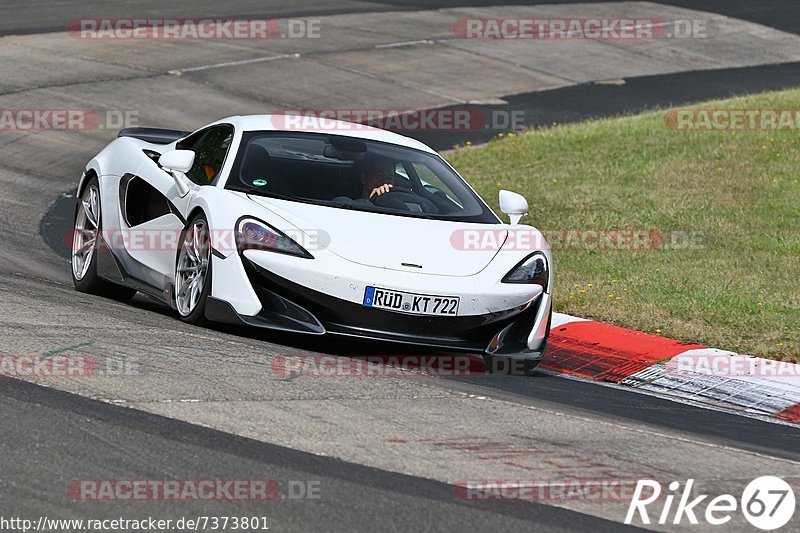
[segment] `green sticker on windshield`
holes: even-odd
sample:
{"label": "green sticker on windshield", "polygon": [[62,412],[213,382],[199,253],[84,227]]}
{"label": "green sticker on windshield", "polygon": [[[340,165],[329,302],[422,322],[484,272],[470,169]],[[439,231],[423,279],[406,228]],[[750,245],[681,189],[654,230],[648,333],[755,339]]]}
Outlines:
{"label": "green sticker on windshield", "polygon": [[264,179],[257,179],[253,181],[252,180],[252,185],[260,187],[265,186],[267,185],[267,181]]}

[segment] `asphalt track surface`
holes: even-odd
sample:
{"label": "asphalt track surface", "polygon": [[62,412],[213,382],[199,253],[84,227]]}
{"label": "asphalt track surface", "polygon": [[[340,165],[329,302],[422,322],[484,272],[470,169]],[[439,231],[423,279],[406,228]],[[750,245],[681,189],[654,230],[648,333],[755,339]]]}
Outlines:
{"label": "asphalt track surface", "polygon": [[[547,403],[554,407],[569,405],[596,416],[603,415],[641,422],[652,426],[675,430],[700,437],[713,439],[722,444],[738,446],[752,451],[800,461],[800,448],[797,444],[798,430],[792,425],[775,424],[679,403],[614,387],[607,387],[579,380],[565,380],[540,373],[530,378],[482,375],[478,377],[463,377],[449,378],[453,386],[468,385],[475,391],[505,394],[517,401],[524,398]],[[63,238],[63,229],[72,223],[73,202],[72,198],[63,198],[56,203],[42,222],[42,232],[48,245],[65,260],[70,256]],[[331,344],[327,340],[290,336],[284,342],[315,352],[336,355],[373,355],[386,348],[365,341],[354,350],[354,346],[348,343]],[[143,300],[141,304],[165,312],[165,308]],[[226,329],[236,334],[255,336],[251,331]],[[400,354],[408,352],[407,348],[398,348]]]}
{"label": "asphalt track surface", "polygon": [[[490,531],[501,529],[562,531],[587,530],[616,530],[620,525],[586,515],[533,502],[485,502],[479,506],[453,498],[453,487],[443,483],[392,473],[239,437],[158,416],[120,408],[21,381],[5,381],[0,389],[0,422],[4,429],[2,503],[3,516],[39,517],[44,516],[80,517],[90,503],[52,499],[52,485],[66,486],[71,479],[114,479],[116,475],[131,479],[197,479],[200,471],[205,479],[271,479],[280,483],[283,500],[248,502],[217,501],[197,503],[149,502],[146,507],[139,502],[94,505],[91,519],[118,518],[139,519],[150,516],[162,519],[202,516],[263,516],[272,531],[423,531],[427,530]],[[318,484],[320,499],[289,500],[288,481],[308,480]],[[31,479],[31,472],[41,472],[43,476]]]}
{"label": "asphalt track surface", "polygon": [[[568,380],[539,373],[530,378],[486,375],[448,378],[449,386],[478,394],[482,393],[503,394],[514,401],[522,401],[526,398],[555,407],[571,406],[594,416],[607,416],[630,420],[710,439],[724,445],[733,445],[756,452],[800,461],[800,448],[797,444],[798,430],[793,425],[775,424],[679,403],[614,387],[606,387],[580,380]],[[328,339],[287,335],[284,339],[277,338],[277,342],[324,354],[366,356],[381,353],[412,354],[416,352],[401,346],[386,353],[386,347],[365,341],[355,346],[348,342],[332,342]],[[42,223],[42,231],[46,241],[54,251],[65,259],[69,259],[69,251],[61,237],[72,222],[73,202],[72,198],[63,198],[54,205]],[[221,331],[257,338],[257,334],[247,330],[220,326]],[[166,308],[143,299],[142,305],[161,312],[169,312]],[[416,350],[420,355],[427,352]]]}
{"label": "asphalt track surface", "polygon": [[[514,528],[534,530],[618,530],[622,525],[552,505],[517,502],[471,504],[455,500],[448,484],[301,451],[99,401],[41,386],[0,378],[0,416],[3,482],[0,486],[0,516],[89,516],[95,518],[142,515],[166,517],[256,513],[266,515],[273,530],[449,530],[480,531]],[[435,387],[452,394],[485,395],[548,412],[691,440],[696,439],[710,447],[746,450],[764,457],[800,461],[797,428],[694,407],[614,388],[539,374],[532,378],[484,376],[437,381]],[[15,295],[58,310],[66,316],[70,307],[95,318],[97,329],[108,328],[110,338],[123,342],[125,332],[118,332],[121,317],[133,317],[131,329],[142,332],[161,326],[170,334],[195,336],[199,350],[213,351],[226,341],[273,352],[288,349],[313,353],[370,354],[381,348],[367,343],[341,345],[295,337],[271,337],[269,344],[252,332],[233,329],[206,330],[200,334],[176,321],[161,308],[141,299],[124,305],[75,294],[63,280],[68,265],[50,249],[25,251],[23,240],[6,239],[4,254],[27,257],[36,264],[28,275],[20,275],[18,265],[0,267],[7,284],[6,299]],[[564,122],[676,103],[800,84],[797,63],[717,72],[689,73],[629,80],[621,87],[588,84],[509,98],[509,104],[529,110],[532,123]],[[62,489],[71,478],[253,478],[261,476],[279,480],[319,480],[325,497],[317,501],[279,502],[265,508],[249,503],[178,504],[162,502],[96,505],[70,501]],[[65,21],[83,16],[104,17],[140,15],[179,16],[183,8],[165,8],[158,2],[107,2],[56,3],[44,2],[6,3],[0,33],[8,34],[62,31]],[[261,3],[242,0],[220,4],[202,1],[192,4],[195,16],[301,16],[418,8],[424,3],[357,2],[273,2],[266,10]],[[797,9],[777,0],[769,11],[753,2],[685,2],[663,2],[724,13],[797,33]],[[52,249],[64,253],[56,236],[69,222],[69,198],[49,211],[42,227]],[[425,2],[424,7],[487,5],[483,2]],[[455,139],[447,138],[436,143],[443,147]],[[713,452],[704,461],[717,460]],[[577,439],[592,437],[578,433]]]}

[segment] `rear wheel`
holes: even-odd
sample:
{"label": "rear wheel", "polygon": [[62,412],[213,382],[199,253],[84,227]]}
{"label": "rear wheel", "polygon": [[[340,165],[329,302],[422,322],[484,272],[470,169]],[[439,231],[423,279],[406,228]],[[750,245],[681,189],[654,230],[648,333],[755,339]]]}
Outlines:
{"label": "rear wheel", "polygon": [[99,183],[96,177],[92,177],[79,197],[76,209],[71,258],[73,284],[78,291],[100,295],[119,300],[130,299],[137,292],[133,289],[123,287],[101,279],[97,274],[97,250],[101,239],[99,238],[102,230],[102,212],[100,200]]}
{"label": "rear wheel", "polygon": [[207,323],[205,316],[206,299],[210,292],[211,284],[211,252],[210,233],[205,215],[201,214],[196,216],[183,232],[177,258],[175,280],[175,306],[183,321],[198,325]]}

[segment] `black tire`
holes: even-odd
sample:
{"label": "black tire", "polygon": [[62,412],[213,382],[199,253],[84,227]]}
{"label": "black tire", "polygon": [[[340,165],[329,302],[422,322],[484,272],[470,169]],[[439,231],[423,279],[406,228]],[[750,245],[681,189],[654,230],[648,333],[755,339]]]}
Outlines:
{"label": "black tire", "polygon": [[206,305],[206,300],[210,293],[212,284],[212,273],[211,246],[207,233],[205,243],[207,247],[205,251],[207,259],[207,265],[203,281],[203,285],[195,305],[188,314],[184,313],[178,300],[180,298],[179,289],[180,284],[178,278],[180,274],[179,269],[181,266],[182,256],[185,252],[185,241],[189,232],[196,228],[198,223],[202,223],[207,231],[209,226],[206,216],[201,212],[190,221],[181,233],[180,244],[176,257],[176,276],[174,282],[174,288],[173,303],[182,321],[195,325],[208,325],[210,321],[206,317],[205,313]]}
{"label": "black tire", "polygon": [[[121,301],[131,299],[135,295],[136,290],[118,285],[100,278],[97,273],[98,247],[100,243],[99,236],[102,230],[102,211],[100,203],[99,184],[97,177],[93,176],[86,185],[77,200],[73,228],[74,233],[71,254],[71,273],[75,288],[80,292],[98,295]],[[95,219],[97,223],[93,231],[94,235],[94,242],[91,246],[92,252],[87,265],[83,268],[84,261],[79,268],[76,264],[76,253],[81,235],[86,235],[90,230],[85,229],[80,235],[78,225],[82,216],[85,223],[80,228],[86,228],[85,224],[88,219],[82,203],[90,198],[91,194],[95,194],[94,200],[99,219]]]}

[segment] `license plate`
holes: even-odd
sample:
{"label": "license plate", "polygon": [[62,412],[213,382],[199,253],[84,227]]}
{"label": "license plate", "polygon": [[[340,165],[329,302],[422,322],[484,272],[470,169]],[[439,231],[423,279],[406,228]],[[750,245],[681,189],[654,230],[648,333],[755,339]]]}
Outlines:
{"label": "license plate", "polygon": [[365,291],[363,302],[364,306],[377,308],[412,314],[439,316],[456,316],[461,298],[452,296],[439,296],[410,293],[368,286]]}

